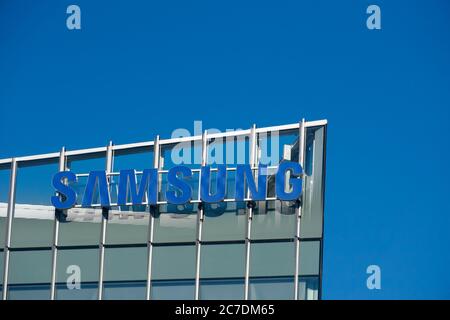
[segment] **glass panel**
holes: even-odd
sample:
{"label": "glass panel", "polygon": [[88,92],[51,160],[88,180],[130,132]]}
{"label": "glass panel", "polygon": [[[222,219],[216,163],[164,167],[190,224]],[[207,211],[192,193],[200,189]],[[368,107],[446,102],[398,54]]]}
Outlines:
{"label": "glass panel", "polygon": [[23,284],[50,283],[51,277],[51,260],[52,254],[51,250],[35,250],[31,251],[11,251],[10,255],[9,278],[9,284]]}
{"label": "glass panel", "polygon": [[244,277],[245,269],[245,244],[204,244],[201,248],[201,265],[200,274],[201,278],[216,278],[239,277]]}
{"label": "glass panel", "polygon": [[253,276],[263,277],[272,276],[283,276],[294,275],[295,267],[295,246],[293,241],[291,242],[256,243],[251,243],[250,258],[250,275]]}
{"label": "glass panel", "polygon": [[173,242],[194,242],[196,238],[197,210],[197,204],[191,204],[179,205],[169,204],[159,205],[159,209],[155,216],[154,225],[154,242],[162,243]]}
{"label": "glass panel", "polygon": [[[92,249],[81,249],[59,250],[57,258],[57,280],[58,284],[57,291],[57,299],[89,299],[98,292],[99,262],[99,250],[96,248]],[[82,284],[86,282],[92,282],[88,285]]]}
{"label": "glass panel", "polygon": [[202,232],[202,239],[206,241],[240,240],[245,240],[245,235],[247,222],[246,207],[246,202],[222,202],[215,204],[205,204],[205,215]]}
{"label": "glass panel", "polygon": [[147,278],[147,265],[148,261],[147,246],[143,247],[112,248],[105,248],[105,255],[104,278],[105,281],[121,281],[144,280]]}
{"label": "glass panel", "polygon": [[300,246],[299,270],[299,275],[319,275],[320,253],[320,241],[301,241]]}
{"label": "glass panel", "polygon": [[297,156],[297,160],[295,160],[294,155],[295,146],[298,144],[299,130],[291,130],[280,133],[276,131],[258,134],[258,163],[270,166],[277,166],[280,162],[285,161],[298,161],[298,154]]}
{"label": "glass panel", "polygon": [[202,300],[244,300],[244,279],[220,279],[218,280],[201,280],[200,285],[201,285],[200,296]]}
{"label": "glass panel", "polygon": [[8,294],[8,300],[47,300],[50,298],[50,285],[46,284],[42,285],[41,284],[37,285],[11,285],[7,287],[9,287]]}
{"label": "glass panel", "polygon": [[146,281],[141,281],[137,282],[124,282],[104,283],[103,300],[144,300],[146,297]]}
{"label": "glass panel", "polygon": [[[60,217],[59,238],[59,245],[65,246],[82,245],[99,245],[101,225],[102,211],[100,208],[95,209],[91,208],[73,208],[68,210]],[[100,153],[91,158],[73,157],[68,159],[68,166],[70,170],[77,174],[85,174],[95,170],[105,170],[105,153]],[[87,177],[79,177],[77,182],[70,185],[77,191],[77,204],[81,204],[85,188],[87,181]],[[98,201],[98,189],[94,194],[94,202]]]}
{"label": "glass panel", "polygon": [[257,202],[252,221],[251,239],[283,239],[295,237],[296,227],[295,202],[275,200],[276,201],[261,201]]}
{"label": "glass panel", "polygon": [[249,295],[250,299],[257,300],[266,300],[270,299],[277,300],[284,300],[293,299],[294,295],[294,279],[292,276],[287,278],[256,278],[250,279],[249,291]]}
{"label": "glass panel", "polygon": [[100,240],[101,223],[102,215],[102,209],[84,208],[74,208],[66,211],[67,215],[64,214],[60,215],[59,236],[59,245],[63,246],[86,245],[98,245]]}
{"label": "glass panel", "polygon": [[73,288],[69,287],[65,284],[57,284],[56,287],[57,296],[56,297],[57,300],[98,300],[98,283],[81,283],[79,288]]}
{"label": "glass panel", "polygon": [[194,280],[173,280],[171,281],[152,281],[151,296],[153,300],[190,300],[194,299],[195,289],[195,284]]}
{"label": "glass panel", "polygon": [[319,277],[306,277],[304,278],[300,278],[299,281],[299,299],[302,300],[318,300]]}
{"label": "glass panel", "polygon": [[[148,238],[149,219],[150,215],[149,212],[141,211],[141,209],[146,209],[146,206],[128,206],[125,211],[121,206],[120,210],[112,209],[109,212],[109,217],[106,232],[106,244],[133,244],[146,243]],[[139,207],[141,208],[134,208]]]}
{"label": "glass panel", "polygon": [[3,287],[3,281],[4,263],[4,252],[2,248],[0,251],[0,294],[2,293]]}
{"label": "glass panel", "polygon": [[[2,169],[4,170],[0,170],[0,248],[3,248],[6,234],[6,227],[7,207],[9,191],[10,175],[10,170],[6,170]],[[2,279],[0,283],[1,284]]]}
{"label": "glass panel", "polygon": [[152,259],[153,263],[152,270],[152,279],[158,280],[163,279],[193,279],[195,276],[195,265],[196,249],[194,245],[178,245],[176,246],[155,246],[153,249],[153,255]]}
{"label": "glass panel", "polygon": [[58,162],[52,162],[41,165],[28,166],[20,165],[17,170],[16,199],[14,218],[12,224],[12,247],[39,247],[52,245],[53,231],[55,212],[54,208],[51,204],[51,196],[55,194],[54,190],[51,183],[53,176],[58,170]]}
{"label": "glass panel", "polygon": [[324,143],[325,127],[319,127],[317,128],[308,128],[307,133],[306,149],[305,170],[306,174],[304,196],[305,203],[303,208],[302,217],[301,238],[322,237],[323,209],[323,184],[324,162]]}

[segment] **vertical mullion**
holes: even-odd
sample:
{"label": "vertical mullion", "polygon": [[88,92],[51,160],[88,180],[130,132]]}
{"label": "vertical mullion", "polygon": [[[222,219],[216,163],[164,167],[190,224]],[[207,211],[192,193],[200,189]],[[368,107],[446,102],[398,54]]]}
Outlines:
{"label": "vertical mullion", "polygon": [[[52,256],[51,284],[51,290],[50,299],[55,301],[56,285],[56,279],[57,257],[57,249],[59,237],[59,215],[61,210],[55,209],[54,225],[53,232]],[[59,163],[59,172],[66,170],[65,149],[63,146],[60,152]]]}
{"label": "vertical mullion", "polygon": [[11,164],[11,172],[10,179],[9,192],[7,212],[7,228],[5,241],[4,252],[5,256],[4,261],[3,286],[2,299],[5,300],[7,299],[8,282],[9,270],[10,251],[11,243],[11,239],[12,221],[14,213],[15,207],[15,194],[16,188],[17,166],[17,162],[15,158],[13,158]]}
{"label": "vertical mullion", "polygon": [[[245,261],[245,272],[244,295],[244,299],[247,300],[249,299],[249,287],[250,265],[250,256],[251,244],[250,240],[251,236],[251,230],[253,214],[253,209],[254,203],[250,201],[247,205],[247,213],[248,211],[247,220],[247,224],[245,241],[246,249],[245,247],[246,252]],[[256,166],[257,161],[256,160],[256,150],[257,140],[256,129],[256,125],[254,124],[251,130],[250,153],[250,165],[252,168]]]}
{"label": "vertical mullion", "polygon": [[302,119],[299,126],[299,162],[303,170],[302,177],[302,190],[301,201],[296,206],[296,224],[295,247],[295,264],[294,287],[294,300],[298,300],[299,296],[299,283],[298,285],[299,277],[300,250],[301,223],[301,219],[304,196],[305,190],[304,191],[305,181],[305,170],[304,166],[305,162],[304,160],[305,156],[305,144],[306,140],[305,119]]}
{"label": "vertical mullion", "polygon": [[[195,300],[199,300],[200,286],[200,275],[201,253],[202,229],[203,225],[204,215],[204,205],[201,201],[198,205],[197,220],[197,228],[196,251],[196,261],[195,284]],[[202,159],[201,163],[202,167],[207,165],[207,131],[205,130],[202,136]],[[199,179],[199,185],[201,185],[201,181],[202,177],[200,172]]]}
{"label": "vertical mullion", "polygon": [[[153,205],[149,205],[149,221],[148,238],[147,245],[148,255],[147,276],[146,297],[147,301],[151,299],[151,283],[152,265],[153,249],[154,227],[154,215],[157,209],[157,204]],[[154,168],[158,170],[160,167],[160,152],[159,139],[159,135],[157,135],[154,142],[154,158],[153,160],[154,164]],[[159,180],[159,174],[158,172],[157,180]],[[157,189],[158,194],[159,193]],[[158,201],[158,195],[157,199]],[[149,197],[146,198],[149,199]]]}
{"label": "vertical mullion", "polygon": [[[105,253],[105,247],[106,233],[107,223],[109,212],[109,208],[102,208],[102,212],[101,231],[99,249],[99,273],[98,296],[98,300],[102,300],[103,296],[104,267]],[[111,140],[107,147],[106,162],[106,170],[108,185],[108,194],[109,192],[109,186],[111,177],[107,175],[112,172],[112,164],[113,152],[112,147],[113,145]]]}

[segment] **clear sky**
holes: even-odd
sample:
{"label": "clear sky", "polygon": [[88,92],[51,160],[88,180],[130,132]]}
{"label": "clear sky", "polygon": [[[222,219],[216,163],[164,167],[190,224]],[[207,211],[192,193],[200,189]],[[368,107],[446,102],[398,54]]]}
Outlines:
{"label": "clear sky", "polygon": [[[413,1],[319,1],[208,1],[204,0],[156,1],[48,1],[0,0],[0,158],[58,151],[62,145],[74,149],[105,145],[111,138],[116,144],[152,140],[156,133],[168,138],[175,128],[193,129],[193,120],[202,120],[205,128],[248,128],[254,123],[260,126],[294,123],[304,117],[308,120],[329,119],[328,134],[323,295],[325,299],[450,298],[450,207],[449,203],[450,159],[450,2],[445,0]],[[368,290],[366,286],[366,267],[372,264],[380,265],[382,274],[382,290]],[[66,7],[75,3],[81,7],[81,30],[69,31],[66,27]],[[381,30],[368,30],[366,9],[372,3],[381,7]]]}

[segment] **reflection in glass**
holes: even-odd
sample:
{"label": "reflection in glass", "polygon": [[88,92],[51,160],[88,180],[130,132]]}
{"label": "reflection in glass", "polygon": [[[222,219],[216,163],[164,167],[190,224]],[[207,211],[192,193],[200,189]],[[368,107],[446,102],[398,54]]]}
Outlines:
{"label": "reflection in glass", "polygon": [[319,278],[317,277],[302,277],[304,278],[299,278],[299,300],[318,300],[319,282]]}
{"label": "reflection in glass", "polygon": [[169,204],[159,205],[155,216],[154,225],[154,235],[153,240],[158,243],[181,242],[194,242],[196,238],[197,210],[197,204],[190,203],[183,205],[179,205]]}
{"label": "reflection in glass", "polygon": [[296,226],[295,202],[275,200],[271,201],[257,201],[252,221],[251,239],[281,239],[292,238],[295,236]]}
{"label": "reflection in glass", "polygon": [[324,145],[325,127],[318,127],[316,128],[308,128],[307,132],[306,151],[306,160],[305,171],[307,175],[305,179],[304,188],[304,204],[302,214],[302,220],[301,237],[305,238],[322,237],[323,209],[323,185],[324,163]]}
{"label": "reflection in glass", "polygon": [[51,184],[53,175],[58,171],[58,163],[55,161],[40,165],[24,165],[19,163],[17,171],[16,192],[16,202],[12,226],[11,243],[13,247],[36,247],[51,246],[53,235],[53,227],[55,214],[54,208],[51,204],[51,196],[56,193]]}
{"label": "reflection in glass", "polygon": [[249,288],[249,298],[253,300],[284,300],[293,299],[294,293],[294,277],[284,277],[282,278],[251,278]]}

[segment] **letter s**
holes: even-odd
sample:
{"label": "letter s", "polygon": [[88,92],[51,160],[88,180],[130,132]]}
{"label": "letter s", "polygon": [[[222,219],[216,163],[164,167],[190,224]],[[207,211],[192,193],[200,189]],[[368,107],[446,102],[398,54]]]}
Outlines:
{"label": "letter s", "polygon": [[76,192],[62,181],[64,178],[67,179],[67,182],[76,182],[77,180],[76,176],[73,172],[67,171],[63,171],[55,174],[51,183],[58,193],[58,195],[52,196],[51,201],[54,207],[58,209],[69,209],[75,204],[76,200]]}

